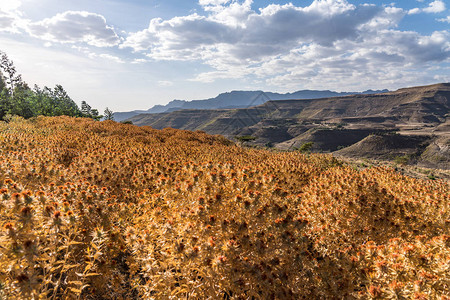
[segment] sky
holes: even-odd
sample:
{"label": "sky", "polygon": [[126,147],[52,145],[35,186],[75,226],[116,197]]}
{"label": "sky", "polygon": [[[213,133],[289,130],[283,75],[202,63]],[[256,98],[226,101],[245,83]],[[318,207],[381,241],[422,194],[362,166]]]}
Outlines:
{"label": "sky", "polygon": [[397,1],[307,0],[285,1],[263,0],[54,0],[0,0],[0,50],[6,52],[28,85],[50,86],[61,84],[78,105],[83,100],[101,111],[106,107],[116,111],[147,109],[157,104],[165,104],[174,99],[191,100],[208,98],[233,90],[260,90],[278,92],[292,92],[305,89],[344,91],[363,91],[369,89],[394,89],[450,81],[450,0],[401,0]]}

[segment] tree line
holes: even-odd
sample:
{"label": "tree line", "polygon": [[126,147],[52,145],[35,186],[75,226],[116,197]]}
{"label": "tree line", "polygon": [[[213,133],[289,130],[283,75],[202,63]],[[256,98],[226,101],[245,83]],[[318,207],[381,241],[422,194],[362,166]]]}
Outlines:
{"label": "tree line", "polygon": [[8,115],[17,115],[26,118],[34,117],[39,115],[50,116],[57,116],[64,115],[76,117],[86,117],[98,120],[113,120],[113,113],[110,109],[106,108],[103,115],[100,115],[99,111],[93,108],[85,101],[81,101],[81,108],[75,103],[61,85],[57,84],[53,89],[45,86],[42,88],[36,85],[31,89],[28,84],[22,80],[22,76],[18,73],[12,61],[8,58],[7,54],[0,50],[0,120],[5,120]]}

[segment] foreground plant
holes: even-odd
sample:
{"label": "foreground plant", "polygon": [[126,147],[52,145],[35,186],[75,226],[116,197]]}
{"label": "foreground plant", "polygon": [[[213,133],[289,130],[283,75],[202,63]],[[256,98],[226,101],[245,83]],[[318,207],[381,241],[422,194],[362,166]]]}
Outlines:
{"label": "foreground plant", "polygon": [[238,147],[221,137],[172,129],[157,130],[112,122],[96,122],[86,119],[60,118],[39,118],[27,121],[16,119],[7,124],[0,124],[0,296],[7,299],[179,299],[272,299],[333,298],[448,299],[450,287],[449,188],[447,182],[418,180],[400,175],[389,169],[377,168],[355,171],[327,155],[302,155],[297,152],[279,153]]}

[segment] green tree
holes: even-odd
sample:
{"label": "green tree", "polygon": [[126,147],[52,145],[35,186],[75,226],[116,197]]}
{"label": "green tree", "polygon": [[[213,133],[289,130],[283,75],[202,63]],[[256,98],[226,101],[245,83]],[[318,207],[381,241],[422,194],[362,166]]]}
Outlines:
{"label": "green tree", "polygon": [[52,96],[54,100],[54,101],[57,105],[57,111],[55,111],[55,115],[81,116],[82,116],[80,110],[76,104],[70,97],[61,85],[56,85],[54,89],[53,90]]}
{"label": "green tree", "polygon": [[21,116],[25,118],[29,118],[37,115],[54,116],[65,115],[77,117],[88,117],[99,121],[103,116],[99,115],[98,110],[92,108],[83,100],[81,110],[64,89],[61,85],[56,85],[53,89],[46,87],[42,89],[36,85],[31,90],[18,73],[12,62],[4,52],[0,51],[0,119],[2,119],[8,114]]}
{"label": "green tree", "polygon": [[90,116],[91,114],[91,107],[86,101],[82,101],[81,104],[81,111],[84,116]]}
{"label": "green tree", "polygon": [[90,105],[85,101],[82,101],[81,104],[81,112],[83,117],[86,117],[91,118],[98,121],[99,120],[104,116],[100,115],[97,109],[92,109]]}
{"label": "green tree", "polygon": [[29,88],[25,87],[16,86],[13,95],[10,99],[10,103],[9,107],[7,111],[8,114],[21,116],[25,118],[30,118],[35,116],[32,105],[30,101],[30,97],[32,96],[32,92]]}
{"label": "green tree", "polygon": [[8,93],[5,79],[0,69],[0,121],[5,116],[9,106],[9,97]]}
{"label": "green tree", "polygon": [[35,85],[33,89],[33,93],[29,96],[29,101],[35,115],[53,116],[54,112],[55,104],[51,96],[51,90],[45,86],[43,90],[39,86]]}
{"label": "green tree", "polygon": [[24,84],[22,80],[21,75],[16,75],[17,72],[15,67],[13,63],[3,51],[0,51],[0,68],[6,80],[5,79],[6,86],[10,95],[13,96],[15,91],[16,87]]}
{"label": "green tree", "polygon": [[5,79],[1,71],[0,74],[0,93],[6,88],[6,84]]}
{"label": "green tree", "polygon": [[92,109],[91,112],[91,116],[89,117],[93,118],[93,119],[98,121],[103,118],[103,116],[99,114],[98,110],[96,109]]}
{"label": "green tree", "polygon": [[114,114],[112,110],[110,110],[107,106],[106,109],[104,111],[104,120],[114,120]]}
{"label": "green tree", "polygon": [[10,104],[9,98],[7,96],[5,88],[4,90],[0,91],[0,120],[2,120],[6,114],[9,108]]}

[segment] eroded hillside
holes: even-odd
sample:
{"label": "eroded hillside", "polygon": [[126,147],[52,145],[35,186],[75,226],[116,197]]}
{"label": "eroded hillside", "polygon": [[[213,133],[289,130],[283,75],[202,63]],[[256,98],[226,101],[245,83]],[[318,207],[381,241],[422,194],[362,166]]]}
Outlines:
{"label": "eroded hillside", "polygon": [[15,299],[26,298],[141,299],[167,299],[174,298],[207,299],[395,298],[444,299],[450,297],[450,240],[449,187],[446,181],[426,181],[406,177],[385,168],[374,168],[361,171],[345,166],[329,155],[304,155],[297,152],[275,152],[238,147],[221,137],[172,129],[158,130],[106,121],[102,122],[64,117],[40,118],[27,121],[16,119],[7,124],[0,122],[0,297]]}
{"label": "eroded hillside", "polygon": [[[273,147],[283,150],[294,150],[306,143],[313,143],[313,152],[333,152],[365,140],[370,135],[390,135],[395,131],[402,140],[407,140],[408,147],[404,149],[398,147],[389,149],[394,154],[388,157],[381,152],[377,159],[393,159],[398,156],[411,156],[408,163],[435,168],[450,169],[450,157],[445,150],[436,152],[436,147],[430,147],[428,153],[423,152],[431,145],[445,145],[448,150],[450,134],[448,128],[450,105],[450,82],[427,86],[407,88],[392,92],[366,95],[364,94],[330,98],[314,99],[269,101],[262,105],[243,109],[213,110],[182,110],[169,113],[155,114],[141,114],[130,119],[135,125],[148,125],[159,129],[169,127],[190,130],[202,130],[211,134],[221,134],[229,138],[248,136],[253,138],[245,144],[252,146]],[[359,151],[361,145],[339,153],[359,157],[369,157],[378,156],[376,151],[367,156],[365,151]],[[384,140],[383,144],[388,145],[389,137]],[[371,145],[364,145],[364,150]],[[426,140],[426,146],[422,143]]]}

